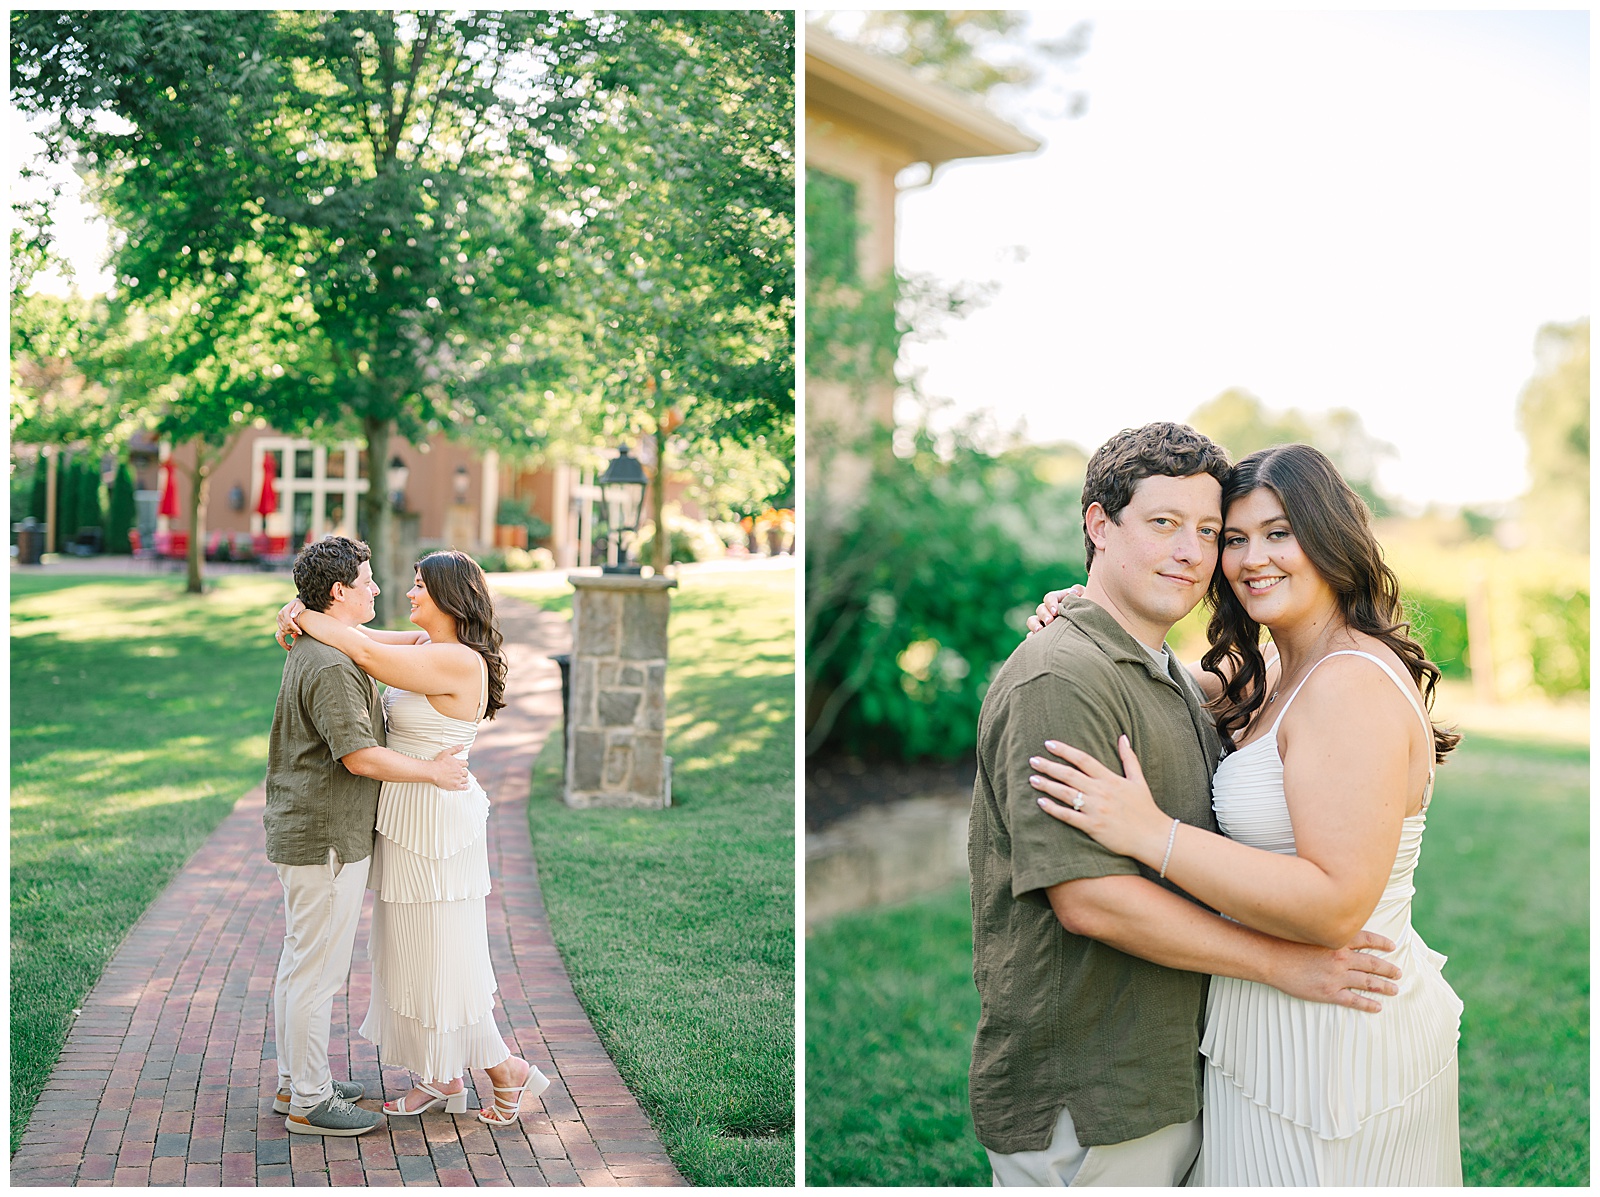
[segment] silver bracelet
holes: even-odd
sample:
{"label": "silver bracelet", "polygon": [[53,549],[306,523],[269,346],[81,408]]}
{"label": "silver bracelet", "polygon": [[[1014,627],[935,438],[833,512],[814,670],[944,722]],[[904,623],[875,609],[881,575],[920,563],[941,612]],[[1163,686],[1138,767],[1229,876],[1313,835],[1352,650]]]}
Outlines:
{"label": "silver bracelet", "polygon": [[1167,847],[1159,873],[1160,878],[1165,879],[1167,869],[1175,840],[1176,832],[1180,823],[1179,819],[1174,816],[1170,830]]}

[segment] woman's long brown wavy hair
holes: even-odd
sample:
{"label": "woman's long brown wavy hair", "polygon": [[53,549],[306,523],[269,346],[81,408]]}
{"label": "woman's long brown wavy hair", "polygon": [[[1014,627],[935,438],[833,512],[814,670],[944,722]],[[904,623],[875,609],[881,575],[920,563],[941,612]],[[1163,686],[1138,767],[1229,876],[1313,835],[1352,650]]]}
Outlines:
{"label": "woman's long brown wavy hair", "polygon": [[455,619],[457,639],[482,655],[487,663],[488,693],[485,715],[491,720],[502,707],[507,666],[502,636],[495,622],[492,602],[482,568],[467,554],[454,550],[441,550],[429,554],[413,565],[435,605]]}
{"label": "woman's long brown wavy hair", "polygon": [[[1382,550],[1371,529],[1369,510],[1324,454],[1307,444],[1288,444],[1257,451],[1236,464],[1223,487],[1223,516],[1234,501],[1263,486],[1278,496],[1300,548],[1333,591],[1347,625],[1388,645],[1406,666],[1430,711],[1440,672],[1410,633],[1395,572],[1383,561]],[[1247,615],[1218,563],[1207,597],[1213,612],[1207,633],[1212,646],[1202,658],[1203,669],[1223,677],[1222,662],[1230,661],[1233,669],[1222,694],[1210,704],[1223,742],[1231,752],[1234,738],[1265,703],[1265,661],[1260,648],[1261,626]],[[1458,744],[1458,733],[1433,725],[1436,763]]]}

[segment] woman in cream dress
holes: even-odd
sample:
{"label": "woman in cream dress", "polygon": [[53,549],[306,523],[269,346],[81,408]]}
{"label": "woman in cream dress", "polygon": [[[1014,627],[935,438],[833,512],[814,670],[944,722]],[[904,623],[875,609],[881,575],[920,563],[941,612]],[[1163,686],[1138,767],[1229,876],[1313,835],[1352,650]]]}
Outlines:
{"label": "woman in cream dress", "polygon": [[[485,840],[489,801],[474,777],[465,791],[447,792],[425,784],[383,783],[368,887],[376,891],[369,948],[372,965],[372,1001],[359,1033],[379,1046],[384,1063],[403,1065],[421,1079],[410,1092],[382,1107],[391,1116],[417,1115],[442,1103],[450,1114],[466,1111],[465,1071],[476,1066],[490,1074],[495,1104],[477,1115],[490,1126],[516,1123],[523,1093],[542,1093],[549,1079],[507,1048],[493,1019],[496,983],[489,957],[484,899],[491,889]],[[433,552],[417,563],[409,616],[420,632],[353,630],[294,601],[280,612],[280,631],[303,632],[343,652],[382,684],[388,748],[410,755],[429,758],[447,748],[470,751],[479,723],[501,708],[506,665],[484,576],[476,562],[462,552]]]}
{"label": "woman in cream dress", "polygon": [[[1223,494],[1224,526],[1208,650],[1200,673],[1227,750],[1213,781],[1213,803],[1221,835],[1180,824],[1153,805],[1132,751],[1123,749],[1122,774],[1069,746],[1050,743],[1034,780],[1043,809],[1117,852],[1133,857],[1230,918],[1282,938],[1341,948],[1363,927],[1398,945],[1387,957],[1402,970],[1398,991],[1376,1016],[1338,1005],[1305,1002],[1258,983],[1213,977],[1201,1050],[1206,1059],[1202,1150],[1190,1183],[1206,1185],[1460,1185],[1457,1060],[1461,1003],[1440,972],[1446,958],[1428,948],[1410,924],[1413,883],[1437,764],[1459,738],[1432,725],[1425,711],[1439,674],[1407,632],[1394,573],[1384,563],[1363,505],[1323,454],[1305,445],[1262,450],[1238,463]],[[1262,626],[1272,634],[1268,653],[1257,647]]]}

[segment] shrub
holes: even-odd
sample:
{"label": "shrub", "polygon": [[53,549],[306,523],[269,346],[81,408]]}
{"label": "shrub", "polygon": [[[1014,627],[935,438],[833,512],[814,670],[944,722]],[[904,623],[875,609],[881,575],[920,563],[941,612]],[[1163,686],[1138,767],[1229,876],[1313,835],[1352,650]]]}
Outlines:
{"label": "shrub", "polygon": [[47,516],[48,465],[42,451],[36,461],[29,501],[28,512],[39,524],[44,524]]}
{"label": "shrub", "polygon": [[1589,653],[1590,595],[1586,590],[1547,592],[1526,595],[1525,600],[1529,631],[1534,684],[1550,698],[1589,690]]}
{"label": "shrub", "polygon": [[1406,598],[1407,613],[1412,625],[1412,634],[1421,642],[1428,657],[1438,667],[1444,677],[1464,679],[1470,676],[1468,664],[1468,623],[1465,603],[1423,594],[1408,594]]}
{"label": "shrub", "polygon": [[[1043,462],[1027,451],[993,457],[959,441],[941,450],[928,433],[911,432],[905,455],[894,452],[889,433],[828,460],[832,487],[817,487],[808,517],[806,551],[807,753],[828,746],[875,755],[957,758],[973,750],[981,702],[993,672],[1024,637],[1026,618],[1046,590],[1085,581],[1077,489],[1043,481]],[[838,480],[854,472],[861,479],[856,495],[843,494]]]}
{"label": "shrub", "polygon": [[543,548],[528,550],[513,548],[491,549],[472,555],[486,573],[503,572],[521,572],[554,568],[554,557],[550,550]]}
{"label": "shrub", "polygon": [[107,519],[106,552],[118,554],[126,554],[132,552],[130,534],[136,520],[135,488],[133,476],[129,463],[120,460],[111,486]]}
{"label": "shrub", "polygon": [[[674,564],[715,559],[725,555],[726,548],[714,525],[708,521],[691,520],[669,511],[665,520],[668,530],[670,550],[670,562]],[[655,531],[653,523],[641,525],[637,542],[633,551],[635,560],[645,564],[652,560]]]}
{"label": "shrub", "polygon": [[102,486],[98,464],[91,458],[82,464],[78,478],[79,494],[77,508],[78,529],[71,530],[68,535],[76,535],[77,531],[86,528],[104,528],[104,516],[101,497]]}
{"label": "shrub", "polygon": [[81,467],[78,456],[71,456],[58,468],[57,485],[56,551],[61,552],[76,534],[79,523],[77,510],[80,491],[78,477]]}

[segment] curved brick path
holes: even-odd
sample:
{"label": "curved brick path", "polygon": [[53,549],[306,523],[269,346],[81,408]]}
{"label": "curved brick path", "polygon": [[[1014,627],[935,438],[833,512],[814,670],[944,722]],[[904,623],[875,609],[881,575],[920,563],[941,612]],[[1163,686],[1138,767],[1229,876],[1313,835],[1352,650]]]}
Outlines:
{"label": "curved brick path", "polygon": [[[490,1131],[469,1112],[489,1103],[487,1077],[468,1076],[485,1098],[470,1100],[468,1114],[397,1118],[359,1138],[290,1137],[270,1105],[276,1077],[270,998],[283,929],[280,882],[264,854],[261,788],[245,796],[128,934],[82,1008],[10,1167],[13,1185],[680,1185],[684,1183],[597,1038],[574,996],[549,932],[529,843],[525,803],[533,758],[560,723],[560,674],[545,655],[567,648],[567,624],[517,601],[497,599],[510,665],[506,709],[479,732],[472,767],[492,799],[488,847],[494,890],[487,903],[491,954],[500,988],[496,1016],[509,1044],[553,1079],[539,1100],[527,1099],[521,1126]],[[376,1048],[355,1035],[370,994],[365,948],[371,908],[369,893],[358,934],[349,989],[334,1002],[331,1069],[391,1098],[410,1087],[408,1073],[379,1065]]]}

